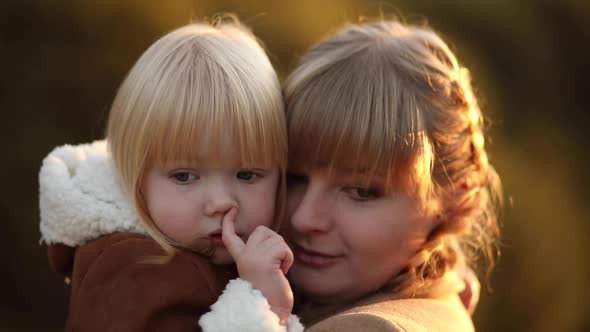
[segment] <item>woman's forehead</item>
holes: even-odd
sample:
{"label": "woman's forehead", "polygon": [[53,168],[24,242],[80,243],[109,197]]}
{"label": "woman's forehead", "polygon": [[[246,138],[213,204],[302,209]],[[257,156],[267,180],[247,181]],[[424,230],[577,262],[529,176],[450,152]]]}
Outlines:
{"label": "woman's forehead", "polygon": [[357,167],[359,168],[345,166],[339,167],[327,165],[308,164],[301,163],[294,165],[289,165],[289,171],[298,174],[304,174],[308,176],[322,177],[331,182],[348,182],[352,181],[360,184],[365,183],[367,184],[376,182],[387,183],[391,182],[386,171],[379,169],[373,169],[366,167]]}
{"label": "woman's forehead", "polygon": [[380,160],[373,160],[367,157],[364,158],[351,155],[331,155],[322,157],[299,153],[295,155],[291,153],[289,156],[288,166],[290,170],[295,171],[316,172],[320,173],[324,172],[338,176],[350,176],[351,174],[362,175],[366,175],[387,176],[392,166]]}
{"label": "woman's forehead", "polygon": [[409,161],[402,162],[398,160],[394,165],[390,165],[361,163],[357,165],[342,163],[321,163],[310,161],[309,159],[299,160],[294,160],[290,159],[288,167],[290,173],[312,177],[338,185],[347,184],[352,184],[360,186],[379,186],[386,192],[398,192],[403,193],[411,197],[415,197],[417,188],[421,188],[425,183],[423,178],[413,176],[412,165]]}

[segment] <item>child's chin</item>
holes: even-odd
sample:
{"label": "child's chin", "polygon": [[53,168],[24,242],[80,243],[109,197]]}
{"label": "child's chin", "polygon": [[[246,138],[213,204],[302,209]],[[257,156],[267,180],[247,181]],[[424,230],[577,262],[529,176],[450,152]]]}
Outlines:
{"label": "child's chin", "polygon": [[213,264],[220,265],[225,265],[234,264],[234,260],[227,250],[225,249],[216,249],[213,255],[211,256],[211,260]]}

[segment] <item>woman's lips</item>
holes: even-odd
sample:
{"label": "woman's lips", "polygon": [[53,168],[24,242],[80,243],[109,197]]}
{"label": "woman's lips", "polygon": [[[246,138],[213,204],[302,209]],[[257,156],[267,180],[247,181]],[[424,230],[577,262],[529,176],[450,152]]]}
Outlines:
{"label": "woman's lips", "polygon": [[300,262],[306,265],[316,268],[326,268],[332,266],[337,263],[339,259],[343,257],[342,255],[333,255],[315,251],[306,249],[295,243],[292,243],[292,248],[295,258]]}

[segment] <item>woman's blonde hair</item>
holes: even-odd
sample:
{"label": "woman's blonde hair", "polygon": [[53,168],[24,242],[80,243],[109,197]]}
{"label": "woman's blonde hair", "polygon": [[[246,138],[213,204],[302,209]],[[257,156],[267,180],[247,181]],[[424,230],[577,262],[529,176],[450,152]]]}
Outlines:
{"label": "woman's blonde hair", "polygon": [[147,49],[133,67],[119,89],[110,111],[107,130],[107,141],[117,171],[123,185],[133,200],[146,230],[171,256],[174,252],[172,245],[179,245],[159,230],[151,219],[141,193],[142,179],[148,167],[174,160],[194,161],[199,150],[195,147],[206,145],[211,158],[220,158],[221,147],[229,140],[238,147],[243,168],[263,164],[269,167],[279,167],[281,176],[277,190],[276,221],[280,221],[285,197],[285,174],[287,159],[287,137],[283,103],[278,78],[264,50],[250,31],[235,20],[220,20],[215,24],[190,24],[173,31],[162,37]]}
{"label": "woman's blonde hair", "polygon": [[398,287],[436,279],[465,255],[473,260],[482,252],[493,263],[498,232],[496,206],[501,200],[500,179],[488,161],[484,145],[481,111],[473,94],[468,71],[459,65],[454,55],[437,34],[427,28],[411,26],[392,21],[381,21],[359,25],[350,25],[312,48],[284,83],[283,89],[286,102],[289,137],[289,161],[294,166],[315,167],[384,174],[391,190],[402,190],[416,198],[427,215],[438,220],[437,226],[431,233],[419,253],[411,259],[407,268],[395,281]]}

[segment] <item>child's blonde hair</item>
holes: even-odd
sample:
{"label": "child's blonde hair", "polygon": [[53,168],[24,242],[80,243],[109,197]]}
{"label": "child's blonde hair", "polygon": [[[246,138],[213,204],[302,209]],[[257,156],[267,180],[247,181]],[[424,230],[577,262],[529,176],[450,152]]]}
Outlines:
{"label": "child's blonde hair", "polygon": [[416,282],[437,279],[448,268],[453,267],[464,251],[472,259],[479,250],[493,263],[495,244],[498,233],[495,206],[501,195],[499,178],[488,160],[484,145],[481,111],[473,94],[467,69],[461,67],[447,45],[431,30],[390,21],[351,25],[316,45],[303,59],[284,84],[289,134],[289,161],[293,166],[318,167],[386,175],[388,190],[402,190],[418,200],[428,216],[440,220],[420,252],[410,260],[407,270],[395,280],[396,286],[421,284]]}
{"label": "child's blonde hair", "polygon": [[216,25],[190,24],[173,31],[162,37],[147,49],[133,67],[119,89],[110,112],[107,130],[108,145],[121,181],[133,200],[148,233],[171,255],[174,251],[172,245],[178,245],[157,228],[149,214],[141,193],[141,183],[147,168],[153,165],[175,160],[188,161],[195,160],[198,151],[197,146],[207,145],[209,157],[219,160],[221,148],[228,140],[237,145],[243,167],[265,164],[269,167],[279,167],[281,176],[277,193],[275,224],[280,221],[285,197],[285,174],[287,159],[287,137],[283,103],[278,78],[265,52],[250,31],[235,21],[220,20]]}

